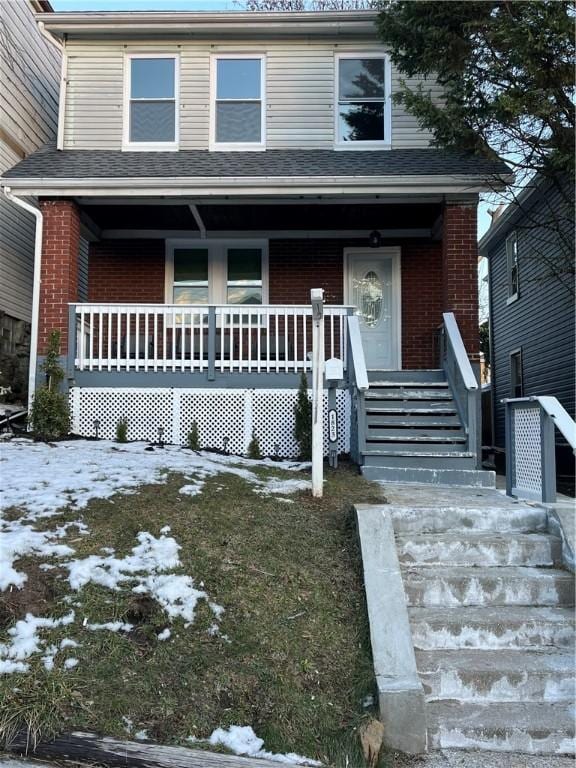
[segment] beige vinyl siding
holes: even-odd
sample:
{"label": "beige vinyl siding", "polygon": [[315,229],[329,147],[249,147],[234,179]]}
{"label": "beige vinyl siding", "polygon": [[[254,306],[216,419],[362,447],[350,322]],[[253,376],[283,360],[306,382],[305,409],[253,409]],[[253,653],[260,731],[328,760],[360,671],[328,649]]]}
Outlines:
{"label": "beige vinyl siding", "polygon": [[[335,54],[344,51],[386,51],[378,43],[333,41],[311,42],[301,41],[265,41],[261,43],[185,41],[115,43],[107,41],[72,41],[68,41],[68,87],[65,127],[65,147],[80,149],[121,149],[123,136],[124,54],[132,52],[162,52],[180,55],[180,148],[185,149],[207,149],[209,144],[210,97],[210,68],[211,54],[252,52],[266,55],[266,131],[268,148],[331,149],[334,144]],[[399,148],[429,146],[429,135],[419,129],[416,120],[401,107],[392,105],[392,147]],[[398,87],[399,73],[392,71],[392,88]],[[439,93],[437,86],[433,85],[434,92]]]}
{"label": "beige vinyl siding", "polygon": [[[58,114],[58,93],[60,73],[60,55],[56,48],[41,36],[34,18],[34,12],[27,0],[11,0],[7,2],[0,1],[0,125],[2,130],[0,141],[0,174],[17,163],[25,156],[49,141],[55,140]],[[13,318],[30,322],[31,308],[35,225],[34,217],[0,195],[0,310]]]}

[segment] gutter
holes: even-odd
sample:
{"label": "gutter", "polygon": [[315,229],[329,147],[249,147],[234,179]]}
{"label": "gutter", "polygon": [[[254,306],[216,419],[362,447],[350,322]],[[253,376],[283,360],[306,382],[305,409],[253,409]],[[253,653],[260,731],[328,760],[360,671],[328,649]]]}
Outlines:
{"label": "gutter", "polygon": [[34,216],[36,221],[34,255],[33,286],[30,348],[28,383],[28,412],[30,413],[35,393],[36,381],[39,313],[41,276],[42,241],[43,237],[43,214],[39,209],[14,195],[9,187],[4,187],[3,192],[7,199]]}

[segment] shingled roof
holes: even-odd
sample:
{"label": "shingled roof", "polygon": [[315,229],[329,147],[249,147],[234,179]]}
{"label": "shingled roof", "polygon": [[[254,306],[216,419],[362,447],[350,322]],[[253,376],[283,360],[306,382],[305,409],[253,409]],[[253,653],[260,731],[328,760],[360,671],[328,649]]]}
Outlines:
{"label": "shingled roof", "polygon": [[502,161],[466,154],[436,149],[394,149],[387,151],[282,150],[268,150],[264,152],[212,152],[204,150],[182,150],[175,152],[128,152],[117,150],[57,150],[53,145],[48,145],[26,158],[3,174],[3,179],[85,179],[160,178],[301,177],[343,177],[460,176],[491,177],[509,174],[510,170]]}

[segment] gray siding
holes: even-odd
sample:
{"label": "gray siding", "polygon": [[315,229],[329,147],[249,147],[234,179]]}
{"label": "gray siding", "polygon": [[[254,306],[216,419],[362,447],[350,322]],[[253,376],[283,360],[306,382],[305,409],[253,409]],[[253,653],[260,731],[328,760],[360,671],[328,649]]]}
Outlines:
{"label": "gray siding", "polygon": [[[258,43],[205,42],[201,41],[127,43],[110,41],[88,41],[70,40],[68,44],[68,81],[65,126],[65,148],[86,149],[122,149],[124,54],[132,52],[156,52],[179,53],[181,66],[180,145],[182,149],[207,149],[209,142],[210,88],[210,53],[250,52],[266,54],[266,101],[267,147],[272,148],[332,148],[334,143],[335,52],[386,50],[377,43],[330,41],[315,42],[299,41],[273,41]],[[415,119],[401,107],[392,105],[392,144],[394,148],[425,147],[429,145],[429,134],[420,130]],[[392,91],[398,90],[399,73],[392,69]],[[440,88],[431,81],[430,86],[436,97],[440,97]]]}
{"label": "gray siding", "polygon": [[[573,418],[575,413],[575,361],[574,296],[566,286],[572,286],[572,278],[552,278],[545,262],[549,258],[555,259],[559,249],[572,242],[573,218],[572,210],[564,196],[557,191],[542,189],[532,195],[526,207],[527,214],[516,218],[489,248],[492,350],[492,368],[495,411],[495,444],[502,449],[505,443],[503,398],[511,397],[510,364],[510,353],[521,347],[523,365],[524,395],[549,395],[557,397]],[[505,239],[513,231],[517,231],[518,243],[520,286],[520,298],[508,305],[507,261]],[[559,246],[555,228],[549,224],[554,216],[565,229],[564,245]],[[549,222],[539,228],[536,222]]]}
{"label": "gray siding", "polygon": [[[0,3],[0,86],[0,174],[56,135],[60,57],[56,49],[40,35],[28,0],[12,0]],[[30,321],[31,306],[34,239],[34,218],[1,196],[0,201],[0,310],[17,319]]]}

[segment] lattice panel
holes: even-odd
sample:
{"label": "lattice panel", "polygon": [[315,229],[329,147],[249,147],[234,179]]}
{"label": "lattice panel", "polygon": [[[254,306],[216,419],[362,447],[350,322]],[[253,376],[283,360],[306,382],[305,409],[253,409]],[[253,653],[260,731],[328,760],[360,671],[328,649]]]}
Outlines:
{"label": "lattice panel", "polygon": [[[269,456],[297,457],[298,446],[294,438],[294,407],[298,392],[293,389],[258,389],[72,388],[70,394],[73,430],[78,435],[95,436],[94,419],[100,420],[99,437],[114,439],[117,422],[123,417],[127,418],[129,439],[154,441],[158,439],[158,426],[164,427],[164,441],[184,445],[193,421],[197,422],[201,447],[222,449],[226,446],[228,451],[235,454],[245,453],[253,431],[257,435],[262,453]],[[339,430],[338,453],[350,452],[350,398],[347,391],[337,390],[336,397]],[[328,392],[324,393],[324,452],[328,453]]]}
{"label": "lattice panel", "polygon": [[187,434],[194,420],[197,422],[201,447],[224,449],[224,439],[228,437],[227,450],[232,453],[239,454],[246,452],[245,421],[245,390],[233,389],[183,389],[174,391],[175,398],[179,400],[179,429],[174,442],[185,445]]}
{"label": "lattice panel", "polygon": [[516,407],[513,411],[513,459],[512,464],[514,472],[513,484],[515,488],[540,493],[542,486],[541,448],[541,437],[540,414],[539,408],[524,408]]}
{"label": "lattice panel", "polygon": [[164,439],[171,442],[173,403],[172,390],[165,388],[141,388],[137,389],[119,388],[72,388],[71,393],[71,403],[73,430],[76,434],[87,436],[95,436],[94,420],[98,419],[100,423],[98,433],[101,438],[114,439],[117,422],[122,418],[126,418],[128,422],[128,440],[158,440],[158,427],[164,427]]}

